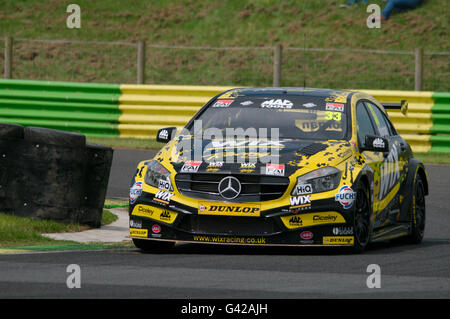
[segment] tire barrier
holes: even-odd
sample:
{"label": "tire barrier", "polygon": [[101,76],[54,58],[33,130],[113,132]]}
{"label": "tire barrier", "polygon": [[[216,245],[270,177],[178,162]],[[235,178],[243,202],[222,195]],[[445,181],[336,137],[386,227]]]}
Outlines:
{"label": "tire barrier", "polygon": [[[180,128],[213,96],[232,87],[202,86],[103,84],[12,80],[0,80],[0,122],[12,123],[27,126],[38,126],[82,133],[89,136],[117,136],[125,138],[154,138],[158,129],[162,127],[174,126]],[[399,102],[406,99],[410,105],[406,116],[397,111],[389,111],[390,116],[399,133],[408,141],[414,152],[450,153],[450,92],[387,91],[381,90],[361,90],[373,96],[381,102]]]}
{"label": "tire barrier", "polygon": [[28,127],[24,128],[18,125],[0,123],[0,212],[46,220],[53,220],[66,223],[77,223],[100,228],[104,203],[113,155],[113,150],[109,147],[90,144],[86,144],[84,135],[75,133],[37,127]]}

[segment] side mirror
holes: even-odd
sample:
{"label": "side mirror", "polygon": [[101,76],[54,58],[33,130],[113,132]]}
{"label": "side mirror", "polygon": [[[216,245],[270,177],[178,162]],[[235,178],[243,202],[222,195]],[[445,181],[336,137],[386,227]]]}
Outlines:
{"label": "side mirror", "polygon": [[365,137],[365,145],[361,148],[364,150],[376,152],[389,152],[389,143],[388,139],[382,137],[376,136],[368,135],[366,136]]}
{"label": "side mirror", "polygon": [[174,136],[176,131],[176,127],[168,127],[166,128],[165,128],[158,130],[156,138],[156,141],[159,142],[166,143],[170,141]]}

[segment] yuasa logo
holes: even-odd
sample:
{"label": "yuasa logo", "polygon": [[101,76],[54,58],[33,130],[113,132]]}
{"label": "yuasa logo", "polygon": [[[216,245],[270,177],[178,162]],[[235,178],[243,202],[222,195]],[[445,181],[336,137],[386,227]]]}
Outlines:
{"label": "yuasa logo", "polygon": [[335,201],[337,201],[346,209],[350,208],[353,204],[354,201],[356,197],[356,194],[349,186],[345,185],[340,188],[338,193],[335,196]]}

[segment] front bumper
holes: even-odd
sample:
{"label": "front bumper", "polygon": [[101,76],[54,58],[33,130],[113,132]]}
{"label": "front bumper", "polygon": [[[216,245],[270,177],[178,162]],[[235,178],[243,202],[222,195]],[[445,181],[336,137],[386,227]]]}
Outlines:
{"label": "front bumper", "polygon": [[159,201],[155,201],[152,194],[143,193],[138,200],[130,206],[130,237],[138,239],[160,240],[197,243],[239,245],[255,245],[310,246],[350,246],[354,245],[353,212],[349,209],[341,209],[333,199],[320,200],[311,209],[303,210],[293,210],[288,207],[282,207],[265,211],[261,211],[258,217],[236,216],[229,216],[225,211],[222,215],[214,214],[201,214],[198,208],[185,206],[172,201],[166,203]]}

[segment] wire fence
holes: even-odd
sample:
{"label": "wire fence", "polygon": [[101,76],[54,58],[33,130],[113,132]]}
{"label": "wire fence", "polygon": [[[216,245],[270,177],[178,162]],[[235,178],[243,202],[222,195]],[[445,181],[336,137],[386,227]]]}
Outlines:
{"label": "wire fence", "polygon": [[[12,78],[40,80],[117,83],[135,83],[242,86],[273,86],[276,69],[274,65],[274,47],[218,47],[196,46],[172,46],[152,44],[143,44],[144,51],[139,58],[139,46],[137,42],[117,42],[25,39],[14,38],[12,42],[12,61],[5,61],[7,48],[5,38],[0,41],[0,59],[3,72],[7,63],[10,63]],[[315,48],[283,48],[280,61],[281,67],[281,86],[304,86],[322,88],[378,89],[414,90],[417,86],[417,51],[368,50]],[[423,66],[420,72],[420,89],[431,91],[450,91],[450,52],[440,52],[424,51],[420,61]],[[144,76],[138,77],[139,71]]]}

